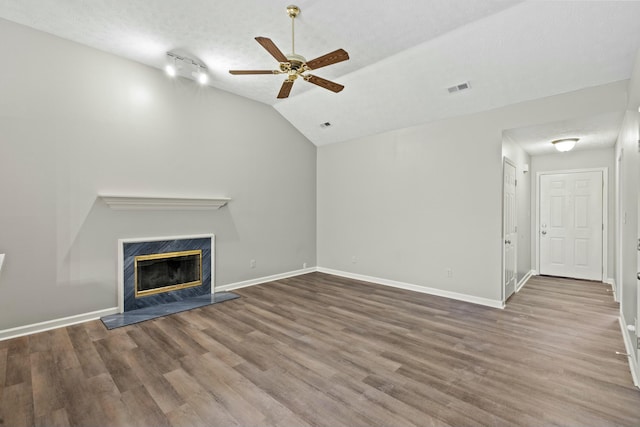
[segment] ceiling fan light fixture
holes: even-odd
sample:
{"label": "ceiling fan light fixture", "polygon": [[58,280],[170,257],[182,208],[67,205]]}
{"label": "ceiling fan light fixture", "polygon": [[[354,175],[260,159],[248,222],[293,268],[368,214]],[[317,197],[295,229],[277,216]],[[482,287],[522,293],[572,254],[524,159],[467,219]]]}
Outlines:
{"label": "ceiling fan light fixture", "polygon": [[567,152],[573,149],[578,141],[579,141],[579,138],[562,138],[564,139],[560,139],[552,141],[551,142],[556,149],[560,152]]}

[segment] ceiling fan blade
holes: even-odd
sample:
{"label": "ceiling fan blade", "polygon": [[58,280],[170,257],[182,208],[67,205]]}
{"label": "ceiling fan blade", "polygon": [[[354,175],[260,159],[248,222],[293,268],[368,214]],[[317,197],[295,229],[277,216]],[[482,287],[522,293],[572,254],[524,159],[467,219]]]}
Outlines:
{"label": "ceiling fan blade", "polygon": [[279,49],[271,39],[264,37],[255,37],[255,40],[260,44],[279,62],[288,62],[287,58]]}
{"label": "ceiling fan blade", "polygon": [[334,82],[327,80],[323,78],[312,75],[305,76],[305,80],[309,82],[329,90],[337,93],[343,90],[344,86]]}
{"label": "ceiling fan blade", "polygon": [[279,93],[277,97],[277,98],[281,99],[286,98],[288,97],[292,88],[294,82],[291,80],[285,80],[282,85]]}
{"label": "ceiling fan blade", "polygon": [[242,75],[261,74],[276,74],[279,72],[272,70],[229,70],[229,73],[233,75]]}
{"label": "ceiling fan blade", "polygon": [[306,62],[307,67],[312,70],[313,70],[330,65],[350,59],[346,51],[342,49],[337,50]]}

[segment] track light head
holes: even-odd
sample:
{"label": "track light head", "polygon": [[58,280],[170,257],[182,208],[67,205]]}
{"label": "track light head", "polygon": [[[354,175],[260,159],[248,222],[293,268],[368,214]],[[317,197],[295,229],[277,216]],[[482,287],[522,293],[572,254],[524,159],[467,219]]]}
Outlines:
{"label": "track light head", "polygon": [[177,70],[175,64],[167,64],[165,67],[165,71],[167,75],[171,77],[175,77],[177,73]]}
{"label": "track light head", "polygon": [[207,73],[202,69],[199,70],[198,77],[197,76],[198,81],[201,85],[205,85],[208,83],[209,79]]}

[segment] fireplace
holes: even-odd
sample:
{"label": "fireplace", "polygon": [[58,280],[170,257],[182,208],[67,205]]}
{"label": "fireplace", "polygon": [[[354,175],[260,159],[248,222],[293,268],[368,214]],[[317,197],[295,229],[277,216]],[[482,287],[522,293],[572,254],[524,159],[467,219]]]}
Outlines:
{"label": "fireplace", "polygon": [[175,252],[134,256],[134,272],[135,294],[136,298],[190,287],[202,285],[202,250],[193,250]]}
{"label": "fireplace", "polygon": [[199,235],[194,236],[160,237],[119,240],[119,289],[118,298],[120,313],[143,308],[173,302],[214,292],[213,281],[214,235]]}

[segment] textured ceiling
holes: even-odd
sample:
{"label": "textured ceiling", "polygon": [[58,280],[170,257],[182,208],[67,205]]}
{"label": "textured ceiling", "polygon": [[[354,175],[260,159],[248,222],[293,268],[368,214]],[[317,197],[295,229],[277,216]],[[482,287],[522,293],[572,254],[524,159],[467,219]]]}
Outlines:
{"label": "textured ceiling", "polygon": [[[460,115],[628,78],[640,43],[640,2],[583,1],[433,0],[376,1],[296,0],[303,12],[296,20],[296,51],[310,59],[341,47],[349,52],[351,60],[317,70],[316,74],[347,86],[339,95],[298,80],[288,100],[275,100],[283,76],[230,76],[227,69],[272,69],[277,63],[253,38],[260,35],[271,38],[286,54],[290,51],[290,21],[284,9],[292,1],[233,0],[0,0],[1,17],[161,69],[168,51],[179,50],[203,61],[211,71],[211,86],[272,105],[317,146],[337,142],[453,116]],[[450,95],[445,88],[469,80],[472,90]],[[321,129],[320,124],[329,121],[333,126]]]}

